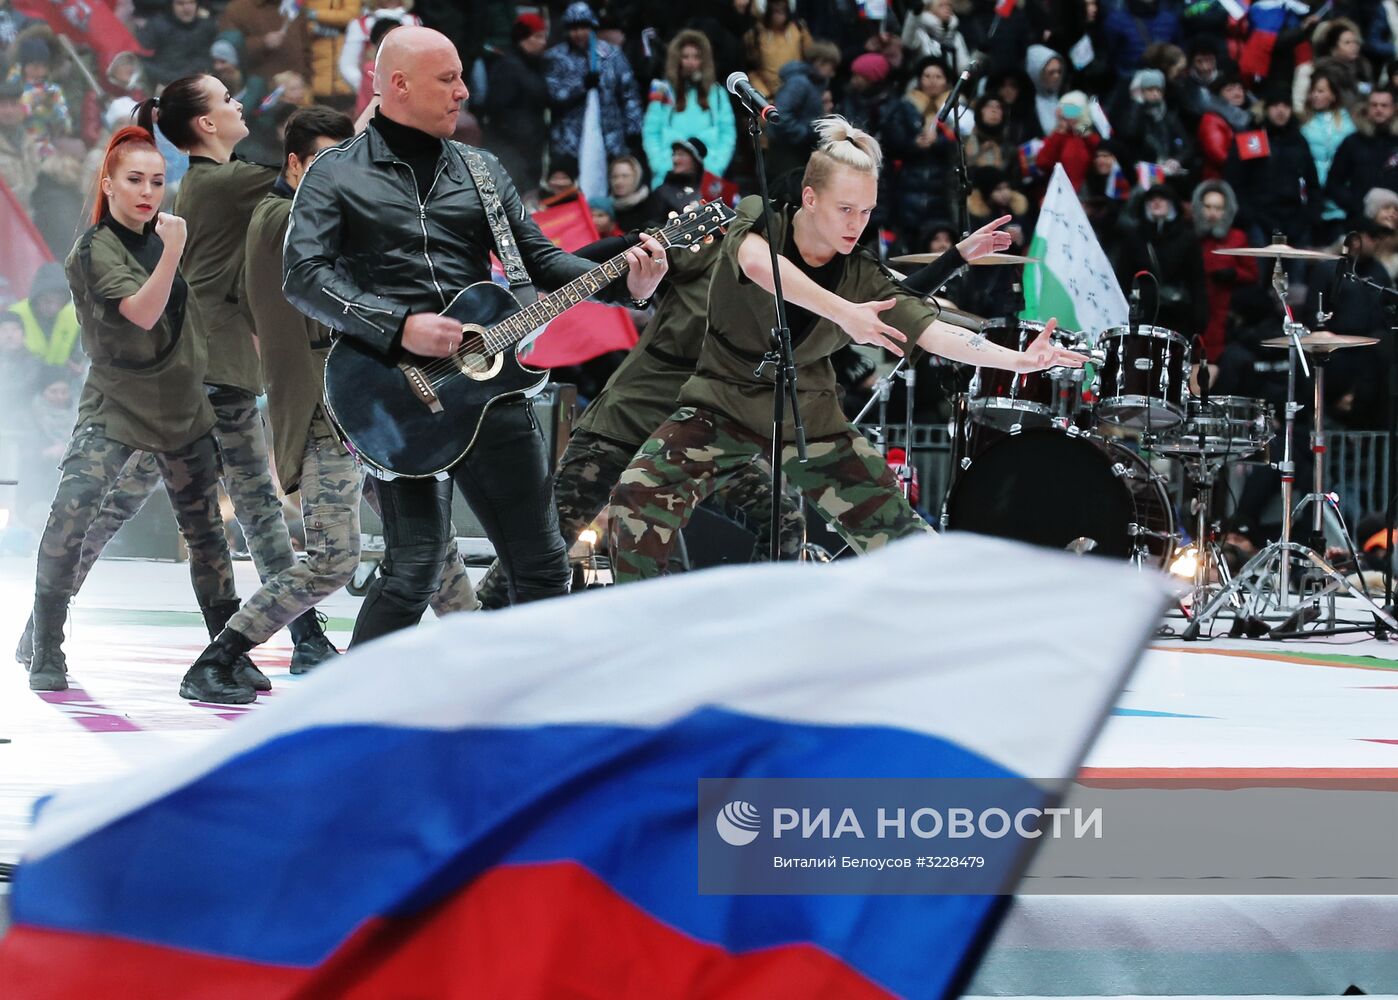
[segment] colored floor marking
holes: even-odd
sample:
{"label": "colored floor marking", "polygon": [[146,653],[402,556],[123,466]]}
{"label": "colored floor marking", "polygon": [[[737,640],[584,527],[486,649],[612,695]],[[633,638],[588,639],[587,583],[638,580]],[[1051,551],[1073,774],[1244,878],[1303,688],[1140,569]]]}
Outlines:
{"label": "colored floor marking", "polygon": [[1125,716],[1162,718],[1213,719],[1217,717],[1201,715],[1150,710],[1123,708],[1118,707],[1112,709],[1111,714],[1115,716]]}
{"label": "colored floor marking", "polygon": [[1162,652],[1220,656],[1310,665],[1377,670],[1398,671],[1398,661],[1388,660],[1376,657],[1341,654],[1297,654],[1268,650],[1189,648],[1177,646],[1150,646],[1151,650]]}
{"label": "colored floor marking", "polygon": [[89,732],[98,733],[123,732],[140,732],[143,728],[121,713],[97,702],[81,687],[71,685],[67,690],[59,692],[41,692],[38,697],[45,702],[58,708],[61,713]]}

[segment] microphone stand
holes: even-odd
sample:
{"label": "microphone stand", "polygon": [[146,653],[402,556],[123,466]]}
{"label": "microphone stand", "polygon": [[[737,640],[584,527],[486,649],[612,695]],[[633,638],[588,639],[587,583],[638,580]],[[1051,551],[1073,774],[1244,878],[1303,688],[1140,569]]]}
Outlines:
{"label": "microphone stand", "polygon": [[[1398,396],[1398,322],[1398,289],[1379,284],[1371,279],[1360,275],[1352,267],[1342,275],[1347,279],[1368,287],[1381,294],[1390,317],[1390,328],[1386,441],[1387,451],[1387,477],[1385,505],[1385,550],[1387,554],[1383,566],[1384,596],[1384,610],[1392,615],[1395,609],[1395,601],[1393,563],[1395,553],[1392,541],[1395,528],[1395,498],[1398,494],[1398,413],[1395,401]],[[1376,619],[1375,638],[1390,638],[1392,634],[1381,619]]]}
{"label": "microphone stand", "polygon": [[[782,457],[786,401],[790,399],[795,444],[798,460],[803,463],[807,462],[806,439],[798,402],[796,369],[780,276],[779,255],[762,145],[763,119],[748,111],[748,133],[752,141],[762,204],[762,214],[772,270],[775,324],[771,331],[771,345],[754,372],[754,378],[762,379],[765,368],[774,368],[773,431],[771,450],[773,493],[769,558],[773,563],[780,560],[781,498],[784,486]],[[785,238],[794,238],[794,234],[786,233]]]}
{"label": "microphone stand", "polygon": [[[971,223],[969,209],[969,196],[971,189],[965,154],[964,140],[960,131],[959,112],[951,128],[957,150],[956,164],[957,192],[956,206],[962,239],[969,236],[971,231]],[[972,67],[968,67],[957,79],[937,117],[939,125],[946,124],[947,119],[952,116],[963,88],[969,81]]]}

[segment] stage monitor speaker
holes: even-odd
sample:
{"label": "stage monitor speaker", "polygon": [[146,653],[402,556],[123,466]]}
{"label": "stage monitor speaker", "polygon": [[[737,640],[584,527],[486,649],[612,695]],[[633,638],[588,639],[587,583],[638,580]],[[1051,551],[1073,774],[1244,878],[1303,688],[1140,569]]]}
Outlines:
{"label": "stage monitor speaker", "polygon": [[730,564],[743,564],[752,561],[756,537],[753,533],[723,515],[714,512],[701,505],[695,509],[690,520],[681,533],[691,569],[695,570]]}

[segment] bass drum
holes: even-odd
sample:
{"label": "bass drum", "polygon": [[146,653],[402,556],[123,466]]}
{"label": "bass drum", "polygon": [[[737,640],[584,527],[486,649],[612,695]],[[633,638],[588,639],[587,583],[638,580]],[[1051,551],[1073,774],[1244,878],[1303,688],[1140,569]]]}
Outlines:
{"label": "bass drum", "polygon": [[1165,486],[1138,455],[1109,440],[1046,429],[1031,429],[999,441],[971,460],[956,480],[947,499],[947,529],[982,533],[1062,550],[1070,549],[1167,568],[1174,550],[1174,518]]}

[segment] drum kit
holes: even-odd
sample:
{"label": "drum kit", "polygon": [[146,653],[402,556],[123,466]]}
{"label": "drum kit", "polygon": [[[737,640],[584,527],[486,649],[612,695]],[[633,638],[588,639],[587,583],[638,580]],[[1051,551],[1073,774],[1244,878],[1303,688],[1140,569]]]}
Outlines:
{"label": "drum kit", "polygon": [[[1181,545],[1166,478],[1141,455],[1142,451],[1180,463],[1190,485],[1193,542],[1191,591],[1179,604],[1189,622],[1183,637],[1193,639],[1227,607],[1234,613],[1234,635],[1267,633],[1266,621],[1282,621],[1270,634],[1295,634],[1298,624],[1317,617],[1320,600],[1346,592],[1364,603],[1365,609],[1393,629],[1397,623],[1313,549],[1291,540],[1292,518],[1311,505],[1314,535],[1322,536],[1324,506],[1338,510],[1323,489],[1324,428],[1321,406],[1324,362],[1334,351],[1376,343],[1376,339],[1308,331],[1291,315],[1281,261],[1338,259],[1338,254],[1293,248],[1276,236],[1272,245],[1215,252],[1273,259],[1272,283],[1285,311],[1284,335],[1263,345],[1289,350],[1290,372],[1279,462],[1270,456],[1277,429],[1273,407],[1262,399],[1208,394],[1208,368],[1192,363],[1190,339],[1171,329],[1137,323],[1103,330],[1096,340],[1060,328],[1053,337],[1063,347],[1090,355],[1094,363],[1086,369],[1057,369],[1025,375],[988,368],[976,369],[965,392],[953,398],[951,479],[941,514],[943,529],[975,531],[1071,551],[1125,559],[1140,567],[1170,570]],[[1282,540],[1268,545],[1231,578],[1210,520],[1213,487],[1223,469],[1236,463],[1274,465],[1282,475]],[[1315,457],[1314,491],[1292,510],[1292,431],[1296,415],[1295,370],[1315,368],[1313,452]],[[1021,351],[1042,331],[1044,324],[1012,319],[981,320],[979,330],[991,343]],[[925,263],[933,254],[893,259],[895,264]],[[1293,563],[1301,564],[1302,580],[1292,580]],[[885,405],[890,379],[879,380]],[[1005,263],[1030,263],[1029,258],[1012,258]]]}

